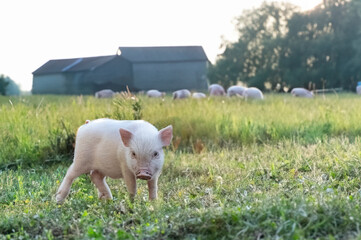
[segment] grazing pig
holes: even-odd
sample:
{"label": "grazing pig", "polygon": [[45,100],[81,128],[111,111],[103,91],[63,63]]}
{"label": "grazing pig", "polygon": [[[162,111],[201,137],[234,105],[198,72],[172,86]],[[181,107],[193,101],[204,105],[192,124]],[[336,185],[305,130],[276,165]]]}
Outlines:
{"label": "grazing pig", "polygon": [[99,91],[98,90],[95,94],[95,97],[98,98],[112,98],[114,96],[115,92],[110,89],[104,89]]}
{"label": "grazing pig", "polygon": [[217,84],[213,84],[211,85],[210,85],[208,89],[209,91],[210,96],[223,96],[225,95],[225,91],[223,87],[221,85]]}
{"label": "grazing pig", "polygon": [[244,96],[246,100],[251,99],[258,99],[262,100],[264,97],[262,92],[258,88],[252,87],[251,88],[247,88],[244,92]]}
{"label": "grazing pig", "polygon": [[356,88],[356,92],[357,94],[361,94],[361,85],[358,85]]}
{"label": "grazing pig", "polygon": [[160,98],[165,96],[165,92],[161,92],[157,90],[153,90],[155,89],[151,90],[148,90],[146,94],[147,94],[148,97],[153,98]]}
{"label": "grazing pig", "polygon": [[314,98],[312,97],[314,96],[312,92],[304,88],[293,88],[291,92],[292,95],[296,97],[310,98]]}
{"label": "grazing pig", "polygon": [[99,198],[112,199],[112,195],[104,177],[117,178],[124,178],[125,184],[131,197],[134,198],[137,188],[136,179],[148,180],[149,199],[157,199],[157,182],[163,165],[164,159],[163,147],[170,145],[172,138],[172,127],[171,125],[159,131],[151,124],[142,120],[128,120],[96,119],[98,120],[88,121],[78,129],[75,146],[74,159],[65,176],[56,194],[56,199],[57,203],[62,203],[69,193],[71,185],[75,178],[85,173],[90,173],[91,179],[97,188]]}
{"label": "grazing pig", "polygon": [[360,95],[361,93],[361,81],[358,81],[357,84],[356,89],[356,93]]}
{"label": "grazing pig", "polygon": [[246,88],[241,86],[232,86],[227,89],[227,96],[230,97],[235,96],[242,97]]}
{"label": "grazing pig", "polygon": [[180,99],[189,98],[191,95],[190,91],[186,89],[181,89],[183,90],[178,90],[174,92],[173,93],[173,99]]}
{"label": "grazing pig", "polygon": [[192,98],[199,99],[206,98],[206,95],[203,93],[199,92],[195,92],[192,94]]}

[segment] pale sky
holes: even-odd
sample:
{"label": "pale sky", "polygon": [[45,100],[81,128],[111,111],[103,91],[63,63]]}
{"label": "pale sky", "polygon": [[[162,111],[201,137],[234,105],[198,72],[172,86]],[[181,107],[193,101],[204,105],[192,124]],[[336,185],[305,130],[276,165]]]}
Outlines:
{"label": "pale sky", "polygon": [[[210,61],[214,62],[217,55],[222,52],[218,49],[222,41],[222,35],[228,40],[236,40],[235,36],[233,19],[241,15],[243,10],[260,6],[262,0],[246,1],[242,0],[105,0],[2,0],[0,4],[0,29],[1,33],[0,46],[0,73],[10,77],[26,92],[32,89],[32,72],[51,59],[57,59],[111,55],[115,54],[119,46],[153,46],[198,45],[203,47]],[[287,0],[292,3],[299,6],[304,10],[308,10],[319,4],[322,0]]]}

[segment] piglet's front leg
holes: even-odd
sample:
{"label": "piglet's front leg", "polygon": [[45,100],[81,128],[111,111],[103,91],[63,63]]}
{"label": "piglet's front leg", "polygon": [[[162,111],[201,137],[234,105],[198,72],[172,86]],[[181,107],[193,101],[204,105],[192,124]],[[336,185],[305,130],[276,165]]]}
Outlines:
{"label": "piglet's front leg", "polygon": [[154,177],[153,179],[148,181],[147,183],[148,183],[149,199],[152,200],[156,199],[157,198],[157,194],[158,186],[157,188],[158,177]]}
{"label": "piglet's front leg", "polygon": [[128,191],[130,196],[131,201],[133,201],[135,197],[137,190],[136,179],[134,174],[133,174],[129,171],[125,171],[123,174],[124,180]]}

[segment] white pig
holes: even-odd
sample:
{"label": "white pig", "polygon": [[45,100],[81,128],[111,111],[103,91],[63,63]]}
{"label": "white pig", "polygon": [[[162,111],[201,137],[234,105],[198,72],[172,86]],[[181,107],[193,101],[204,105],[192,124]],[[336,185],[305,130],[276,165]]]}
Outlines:
{"label": "white pig", "polygon": [[356,88],[356,92],[357,94],[361,94],[361,85],[358,85]]}
{"label": "white pig", "polygon": [[314,96],[312,92],[304,88],[293,88],[291,92],[292,95],[296,97],[310,98],[314,98],[312,97]]}
{"label": "white pig", "polygon": [[95,94],[95,97],[98,98],[112,98],[114,96],[115,92],[110,89],[104,89],[99,91],[98,90]]}
{"label": "white pig", "polygon": [[213,84],[211,85],[210,85],[208,89],[209,91],[210,96],[223,96],[225,95],[225,91],[223,87],[221,85],[217,84]]}
{"label": "white pig", "polygon": [[173,93],[173,99],[180,99],[189,98],[191,96],[191,92],[189,90],[185,89],[180,89],[182,90],[178,90],[174,92]]}
{"label": "white pig", "polygon": [[142,120],[128,120],[96,119],[98,120],[88,121],[78,129],[75,146],[74,159],[65,176],[56,194],[56,199],[57,203],[62,203],[69,193],[72,182],[81,174],[90,173],[91,179],[97,188],[99,198],[112,199],[112,195],[104,177],[116,178],[124,178],[126,186],[131,198],[134,198],[137,188],[136,179],[148,180],[149,199],[157,199],[157,182],[163,165],[164,159],[163,147],[170,145],[172,138],[172,127],[171,125],[159,131],[151,124]]}
{"label": "white pig", "polygon": [[192,98],[199,99],[206,98],[206,95],[203,93],[199,92],[195,92],[192,94]]}
{"label": "white pig", "polygon": [[155,98],[160,98],[165,96],[165,92],[161,92],[157,90],[153,90],[155,89],[152,90],[148,90],[146,94],[147,94],[148,97]]}
{"label": "white pig", "polygon": [[227,89],[227,96],[230,97],[235,96],[242,97],[246,88],[241,86],[232,86]]}
{"label": "white pig", "polygon": [[257,88],[253,87],[249,88],[248,88],[243,92],[245,93],[243,93],[246,100],[251,99],[261,99],[262,101],[263,97],[264,99],[262,91]]}

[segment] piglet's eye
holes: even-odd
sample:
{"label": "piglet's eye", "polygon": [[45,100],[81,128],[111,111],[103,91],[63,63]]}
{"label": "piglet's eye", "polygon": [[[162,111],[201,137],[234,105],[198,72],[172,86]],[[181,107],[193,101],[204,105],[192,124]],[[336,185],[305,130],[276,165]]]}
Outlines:
{"label": "piglet's eye", "polygon": [[131,154],[132,157],[135,158],[136,158],[136,153],[132,151]]}
{"label": "piglet's eye", "polygon": [[153,158],[155,158],[159,156],[159,154],[156,150],[153,154]]}

